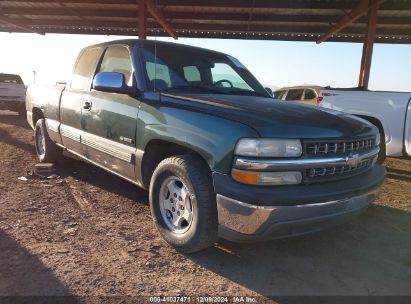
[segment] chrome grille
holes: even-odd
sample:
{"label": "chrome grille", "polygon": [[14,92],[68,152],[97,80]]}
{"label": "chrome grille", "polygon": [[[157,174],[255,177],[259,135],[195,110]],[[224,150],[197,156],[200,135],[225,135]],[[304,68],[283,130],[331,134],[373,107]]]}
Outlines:
{"label": "chrome grille", "polygon": [[312,142],[305,143],[305,153],[308,155],[319,155],[336,154],[340,154],[352,152],[362,152],[370,150],[374,147],[375,143],[375,138],[369,138],[365,139],[358,140],[336,141]]}
{"label": "chrome grille", "polygon": [[366,170],[372,166],[373,160],[371,159],[366,159],[362,161],[356,166],[344,165],[330,167],[318,168],[311,168],[306,170],[306,177],[309,179],[313,179],[325,177],[342,177],[343,175],[350,174],[358,173],[358,172]]}

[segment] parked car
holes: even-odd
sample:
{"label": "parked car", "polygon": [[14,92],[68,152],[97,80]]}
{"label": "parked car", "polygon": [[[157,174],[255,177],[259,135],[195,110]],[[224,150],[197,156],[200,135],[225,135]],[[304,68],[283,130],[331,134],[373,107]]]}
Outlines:
{"label": "parked car", "polygon": [[306,104],[312,105],[316,105],[317,99],[319,95],[321,88],[320,86],[297,86],[293,87],[285,87],[278,90],[274,92],[274,98],[285,101],[297,101]]}
{"label": "parked car", "polygon": [[19,75],[9,74],[0,73],[0,110],[9,110],[17,112],[21,115],[25,115],[26,113],[25,104],[26,88],[20,76]]}
{"label": "parked car", "polygon": [[336,89],[328,87],[321,91],[318,103],[321,107],[337,110],[352,114],[367,120],[378,127],[381,137],[382,144],[380,148],[379,163],[384,162],[386,155],[391,156],[399,156],[406,155],[411,156],[411,93],[372,91],[354,88],[352,89]]}
{"label": "parked car", "polygon": [[282,238],[318,231],[347,220],[364,210],[374,201],[385,176],[385,169],[375,163],[379,148],[379,136],[377,127],[362,119],[341,113],[298,104],[273,102],[269,94],[250,72],[236,59],[223,53],[171,43],[140,40],[120,40],[88,47],[81,51],[74,68],[71,82],[68,86],[36,87],[29,89],[27,100],[28,121],[34,130],[36,152],[41,162],[55,162],[64,149],[149,191],[151,212],[158,231],[167,242],[182,252],[194,252],[212,245],[219,236],[235,241],[250,241]]}

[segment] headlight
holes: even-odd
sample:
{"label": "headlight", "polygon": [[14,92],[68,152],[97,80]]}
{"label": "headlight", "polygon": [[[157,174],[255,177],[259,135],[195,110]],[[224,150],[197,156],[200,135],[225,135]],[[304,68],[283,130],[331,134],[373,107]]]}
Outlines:
{"label": "headlight", "polygon": [[244,138],[238,142],[235,150],[235,154],[240,156],[263,157],[297,157],[301,156],[302,152],[302,146],[300,140],[290,139],[258,139]]}

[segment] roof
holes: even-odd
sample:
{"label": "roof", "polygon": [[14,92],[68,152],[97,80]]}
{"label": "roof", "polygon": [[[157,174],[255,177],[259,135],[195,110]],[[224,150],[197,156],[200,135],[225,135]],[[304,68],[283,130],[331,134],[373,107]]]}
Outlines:
{"label": "roof", "polygon": [[136,46],[152,48],[156,45],[158,47],[162,46],[165,47],[182,49],[190,49],[195,50],[222,55],[227,57],[227,54],[217,51],[209,49],[196,46],[188,45],[179,43],[169,42],[157,40],[151,40],[139,39],[120,39],[103,42],[92,45],[85,47],[85,49],[97,47],[107,47],[113,45],[126,45],[131,47]]}
{"label": "roof", "polygon": [[[357,5],[360,0],[212,0],[190,1],[186,0],[152,0],[157,3],[157,7],[179,37],[220,38],[272,40],[316,41],[333,27]],[[59,1],[49,0],[2,0],[0,4],[0,32],[24,32],[23,28],[42,33],[60,33],[138,36],[138,0],[63,0]],[[380,6],[375,41],[385,43],[411,43],[411,0],[387,0]],[[367,18],[361,17],[327,41],[363,42]],[[168,36],[162,26],[148,13],[147,32],[148,36]],[[15,27],[16,24],[24,27]]]}
{"label": "roof", "polygon": [[323,87],[324,86],[314,85],[299,85],[301,86],[296,86],[282,87],[277,89],[276,91],[288,90],[293,89],[322,89]]}

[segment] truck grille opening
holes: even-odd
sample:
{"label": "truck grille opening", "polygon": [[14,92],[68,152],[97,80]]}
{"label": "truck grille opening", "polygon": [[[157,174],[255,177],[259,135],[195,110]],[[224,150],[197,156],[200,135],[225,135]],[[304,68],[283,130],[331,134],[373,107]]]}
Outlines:
{"label": "truck grille opening", "polygon": [[304,144],[305,151],[306,155],[321,155],[340,154],[349,153],[364,152],[373,149],[375,142],[375,138],[365,138],[367,139],[341,141],[317,142],[308,142]]}
{"label": "truck grille opening", "polygon": [[305,174],[308,181],[314,181],[318,179],[334,177],[338,178],[347,175],[353,175],[365,171],[371,167],[373,163],[373,159],[365,159],[357,164],[357,166],[344,165],[338,166],[319,168],[311,168],[306,170]]}

